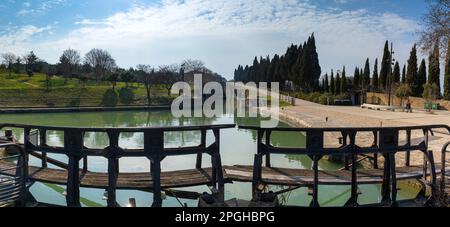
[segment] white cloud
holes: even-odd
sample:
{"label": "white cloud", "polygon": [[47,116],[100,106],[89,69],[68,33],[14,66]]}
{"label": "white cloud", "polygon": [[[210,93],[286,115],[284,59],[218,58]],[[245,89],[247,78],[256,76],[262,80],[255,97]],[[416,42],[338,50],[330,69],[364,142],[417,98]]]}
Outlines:
{"label": "white cloud", "polygon": [[4,52],[12,52],[17,54],[21,54],[32,49],[34,45],[32,44],[31,39],[37,35],[47,31],[51,32],[52,26],[38,27],[29,25],[14,29],[9,29],[14,31],[12,31],[2,35],[0,35],[0,50]]}
{"label": "white cloud", "polygon": [[67,0],[46,0],[42,2],[36,7],[34,8],[30,7],[32,6],[31,2],[24,2],[23,4],[24,8],[22,8],[19,12],[18,10],[17,16],[21,16],[36,15],[43,14],[50,10],[67,2]]}
{"label": "white cloud", "polygon": [[317,8],[306,1],[288,0],[249,1],[245,0],[224,1],[220,0],[165,0],[159,5],[136,5],[127,11],[119,12],[100,20],[83,19],[76,23],[77,27],[64,37],[35,45],[42,56],[55,61],[64,48],[75,48],[85,52],[94,47],[110,50],[121,66],[126,67],[142,63],[157,65],[180,61],[185,58],[201,58],[214,70],[230,78],[235,67],[239,64],[250,64],[255,55],[282,54],[290,43],[302,43],[311,33],[315,31],[320,60],[324,71],[340,67],[345,63],[348,69],[364,63],[366,57],[381,57],[384,40],[389,39],[395,41],[400,60],[405,60],[413,41],[412,34],[416,31],[418,26],[416,22],[391,13],[377,14],[364,10],[343,11]]}

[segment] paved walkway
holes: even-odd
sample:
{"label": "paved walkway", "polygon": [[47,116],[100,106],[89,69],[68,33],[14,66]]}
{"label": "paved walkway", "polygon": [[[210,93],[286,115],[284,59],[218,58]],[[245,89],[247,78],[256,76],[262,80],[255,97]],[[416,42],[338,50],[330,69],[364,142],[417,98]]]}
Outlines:
{"label": "paved walkway", "polygon": [[[446,111],[437,111],[433,114],[423,112],[409,113],[401,112],[381,111],[364,109],[359,107],[335,106],[326,106],[297,99],[296,106],[283,107],[280,111],[280,118],[298,127],[369,127],[392,126],[430,125],[437,124],[443,124],[450,125],[450,112]],[[440,160],[442,147],[446,142],[450,141],[450,136],[447,132],[439,131],[430,143],[430,149],[435,153],[435,160]],[[373,138],[369,133],[361,133],[357,139],[361,145],[367,146],[372,142]],[[324,142],[328,145],[337,145],[339,134],[335,133],[327,136],[327,141]],[[421,164],[423,160],[422,154],[415,152],[412,158],[412,164]],[[413,131],[412,136],[414,140],[423,136],[422,132]],[[404,158],[399,154],[398,163],[404,162]],[[400,135],[400,140],[405,140],[407,135]]]}

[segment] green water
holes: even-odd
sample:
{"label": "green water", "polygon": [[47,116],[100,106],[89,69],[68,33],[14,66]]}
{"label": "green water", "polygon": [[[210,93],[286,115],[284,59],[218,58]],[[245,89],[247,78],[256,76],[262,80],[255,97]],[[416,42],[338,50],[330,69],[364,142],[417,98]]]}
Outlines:
{"label": "green water", "polygon": [[[173,118],[170,111],[130,111],[126,112],[69,113],[0,115],[0,123],[14,123],[53,126],[98,127],[140,127],[218,124],[259,125],[259,119],[253,118],[236,118],[230,115],[225,115],[212,119],[193,118],[177,119]],[[256,152],[256,133],[252,131],[235,129],[225,129],[221,133],[221,149],[223,165],[252,165],[254,156]],[[65,198],[63,194],[65,186],[52,185],[37,183],[29,190],[38,201],[52,204],[65,205]],[[350,198],[350,186],[319,186],[319,193],[320,202],[322,206],[341,206]],[[272,161],[273,166],[288,168],[311,168],[312,164],[311,160],[306,156],[284,155],[273,155]],[[165,147],[171,147],[197,145],[200,140],[200,133],[192,132],[182,133],[165,133]],[[118,203],[123,206],[127,205],[129,198],[136,198],[137,206],[149,206],[152,202],[152,194],[131,190],[118,190],[117,195]],[[300,133],[274,133],[272,140],[273,145],[288,147],[302,147],[305,143],[305,136]],[[168,157],[162,163],[163,171],[190,169],[195,167],[196,156],[182,156],[180,157]],[[105,206],[106,202],[103,198],[104,190],[81,188],[82,206]],[[120,162],[120,170],[124,172],[132,172],[149,171],[149,161],[144,158],[122,158]],[[251,199],[251,183],[235,183],[226,185],[226,198]],[[285,204],[307,206],[311,200],[306,188],[301,188],[281,197]],[[360,204],[366,204],[380,202],[380,185],[360,185],[362,194],[359,199]],[[136,133],[134,134],[126,133],[121,135],[120,146],[124,148],[141,148],[143,144],[143,134]],[[108,146],[108,140],[106,135],[101,133],[87,133],[85,137],[85,146],[92,148],[102,148]],[[90,171],[107,172],[107,159],[91,157],[88,166]],[[49,145],[59,146],[63,144],[62,133],[49,131],[47,140]],[[320,161],[320,168],[326,170],[334,170],[342,167],[326,161]],[[405,189],[399,191],[399,199],[413,198],[415,192]],[[168,197],[164,202],[164,206],[172,207],[181,205],[175,198]],[[186,188],[186,189],[201,192],[209,191],[206,186]],[[185,203],[192,207],[197,205],[197,201],[189,200],[180,200]],[[62,161],[68,161],[64,155],[51,155],[51,157]],[[15,130],[14,134],[17,139],[24,140],[21,131]],[[31,157],[30,164],[39,166],[41,161]],[[210,162],[209,157],[205,157],[203,162],[207,167]],[[281,127],[289,127],[285,123],[279,123]],[[207,140],[212,141],[212,135],[208,135]],[[281,188],[274,187],[271,189],[276,190]]]}

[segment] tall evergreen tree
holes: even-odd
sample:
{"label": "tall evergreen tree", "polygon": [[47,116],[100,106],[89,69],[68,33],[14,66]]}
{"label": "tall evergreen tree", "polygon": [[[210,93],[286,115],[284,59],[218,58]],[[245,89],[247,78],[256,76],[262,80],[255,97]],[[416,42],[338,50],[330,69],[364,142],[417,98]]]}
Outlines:
{"label": "tall evergreen tree", "polygon": [[428,71],[429,69],[428,78],[428,83],[432,85],[435,84],[438,89],[439,94],[441,94],[440,87],[440,64],[439,60],[440,60],[439,42],[436,42],[434,46],[433,50],[430,54],[429,59],[429,66]]}
{"label": "tall evergreen tree", "polygon": [[417,83],[417,90],[415,94],[416,97],[421,97],[424,91],[424,86],[427,82],[426,64],[424,59],[422,59],[422,61],[420,65],[419,70],[417,74],[416,85]]}
{"label": "tall evergreen tree", "polygon": [[416,46],[417,45],[414,45],[411,51],[410,56],[408,60],[408,64],[406,78],[406,83],[410,85],[412,92],[413,96],[420,97],[423,95],[420,92],[421,89],[417,83],[418,79],[417,51]]}
{"label": "tall evergreen tree", "polygon": [[396,62],[394,67],[393,76],[393,83],[398,84],[400,83],[401,79],[400,71],[400,67],[398,62]]}
{"label": "tall evergreen tree", "polygon": [[401,83],[406,83],[406,65],[404,65],[402,73]]}
{"label": "tall evergreen tree", "polygon": [[378,59],[376,59],[375,62],[373,74],[372,81],[372,85],[374,90],[377,91],[379,90],[379,84],[378,67]]}
{"label": "tall evergreen tree", "polygon": [[341,78],[339,73],[338,72],[336,76],[335,87],[336,91],[335,92],[336,95],[340,95],[342,92],[341,87],[342,89],[341,84]]}
{"label": "tall evergreen tree", "polygon": [[336,94],[336,86],[335,86],[336,84],[334,76],[334,73],[332,69],[330,81],[330,86],[329,93],[334,94]]}
{"label": "tall evergreen tree", "polygon": [[360,75],[360,71],[358,67],[356,67],[354,73],[353,82],[353,86],[355,89],[359,87],[361,84]]}
{"label": "tall evergreen tree", "polygon": [[445,68],[444,85],[444,97],[446,100],[450,100],[450,41],[449,39],[448,43],[446,59]]}
{"label": "tall evergreen tree", "polygon": [[301,55],[296,63],[293,68],[294,71],[298,72],[298,76],[294,82],[299,86],[301,86],[302,90],[307,92],[311,92],[316,90],[318,86],[321,73],[321,68],[319,64],[318,54],[317,53],[314,35],[313,33],[304,46],[303,45],[303,50]]}
{"label": "tall evergreen tree", "polygon": [[370,65],[369,58],[367,58],[364,69],[363,76],[362,74],[363,80],[363,85],[366,89],[367,88],[369,87],[371,83],[370,78]]}
{"label": "tall evergreen tree", "polygon": [[346,70],[344,65],[342,73],[341,83],[340,87],[341,85],[340,92],[342,93],[346,93],[347,91],[347,85]]}
{"label": "tall evergreen tree", "polygon": [[391,62],[390,61],[390,56],[389,45],[388,41],[386,41],[384,49],[384,52],[383,57],[381,63],[381,67],[379,83],[379,88],[381,89],[385,89],[388,84],[388,77],[390,73],[389,71]]}
{"label": "tall evergreen tree", "polygon": [[325,75],[324,91],[325,92],[329,92],[329,81],[328,74]]}

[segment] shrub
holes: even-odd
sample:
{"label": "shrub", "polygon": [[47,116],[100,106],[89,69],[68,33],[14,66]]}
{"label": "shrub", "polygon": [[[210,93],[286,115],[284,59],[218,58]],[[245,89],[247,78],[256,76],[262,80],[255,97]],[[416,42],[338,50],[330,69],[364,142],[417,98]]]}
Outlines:
{"label": "shrub", "polygon": [[116,106],[119,100],[118,95],[116,91],[112,89],[108,89],[105,93],[103,97],[102,104],[104,106]]}
{"label": "shrub", "polygon": [[121,103],[128,105],[133,103],[135,98],[135,95],[132,89],[131,89],[124,87],[119,90],[119,98]]}

